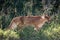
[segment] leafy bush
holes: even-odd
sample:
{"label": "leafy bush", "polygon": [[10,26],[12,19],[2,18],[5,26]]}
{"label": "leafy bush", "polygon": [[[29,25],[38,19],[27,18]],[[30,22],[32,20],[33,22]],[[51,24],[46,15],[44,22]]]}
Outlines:
{"label": "leafy bush", "polygon": [[17,30],[16,32],[12,30],[4,30],[0,29],[0,39],[3,40],[60,40],[60,24],[56,24],[53,20],[50,24],[46,24],[38,31],[34,31],[32,26],[27,27],[21,30]]}
{"label": "leafy bush", "polygon": [[[58,24],[54,24],[56,23],[52,22],[48,25],[44,25],[43,29],[42,27],[41,30],[37,32],[38,31],[34,31],[32,27],[28,27],[23,29],[24,30],[20,32],[21,38],[21,40],[60,40],[60,25]],[[45,26],[46,26],[46,27],[45,28]]]}
{"label": "leafy bush", "polygon": [[20,37],[18,33],[12,30],[8,30],[4,31],[5,30],[0,29],[0,39],[3,40],[18,40]]}

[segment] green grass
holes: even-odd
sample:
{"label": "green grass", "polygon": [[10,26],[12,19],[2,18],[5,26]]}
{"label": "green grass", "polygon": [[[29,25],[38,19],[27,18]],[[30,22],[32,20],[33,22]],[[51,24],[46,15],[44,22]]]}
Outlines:
{"label": "green grass", "polygon": [[12,30],[8,30],[4,31],[5,30],[0,29],[0,39],[3,40],[11,40],[9,39],[13,40],[17,39],[16,40],[20,38],[19,34],[16,32]]}
{"label": "green grass", "polygon": [[23,31],[16,30],[18,31],[8,30],[4,30],[0,29],[0,39],[3,40],[60,40],[60,24],[56,24],[53,22],[52,22],[49,24],[44,25],[44,27],[40,28],[42,29],[37,32],[36,30],[35,32],[32,26],[27,27],[23,29],[21,30]]}

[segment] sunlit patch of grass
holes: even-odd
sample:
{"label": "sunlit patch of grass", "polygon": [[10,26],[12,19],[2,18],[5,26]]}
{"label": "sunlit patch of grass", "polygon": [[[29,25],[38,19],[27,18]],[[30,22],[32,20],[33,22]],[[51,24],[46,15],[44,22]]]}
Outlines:
{"label": "sunlit patch of grass", "polygon": [[47,29],[42,32],[48,37],[46,38],[48,38],[52,40],[59,40],[60,38],[60,25],[58,24],[54,24],[52,27],[52,25]]}
{"label": "sunlit patch of grass", "polygon": [[19,38],[19,34],[16,34],[18,33],[12,30],[6,30],[8,31],[4,31],[3,35],[7,37],[7,36],[17,38]]}
{"label": "sunlit patch of grass", "polygon": [[3,39],[3,38],[6,39],[11,39],[9,38],[14,39],[19,39],[20,37],[18,33],[12,30],[4,30],[0,29],[0,37],[2,36],[2,38],[1,37],[0,39]]}
{"label": "sunlit patch of grass", "polygon": [[1,28],[0,31],[0,36],[3,35],[4,32]]}
{"label": "sunlit patch of grass", "polygon": [[18,32],[10,31],[11,32],[9,36],[11,37],[18,38],[20,37],[19,34],[16,33]]}
{"label": "sunlit patch of grass", "polygon": [[[32,29],[35,29],[31,26],[27,27],[23,29],[21,30],[23,31],[19,31],[19,30],[15,32],[14,30],[4,30],[0,29],[0,38],[1,36],[4,37],[0,39],[4,39],[3,38],[8,40],[9,39],[13,40],[17,39],[21,40],[19,39],[23,40],[21,39],[26,40],[60,40],[60,24],[55,24],[53,21],[51,24],[47,25],[45,26],[47,27],[41,28],[41,30],[37,32]],[[47,29],[44,29],[45,28]]]}

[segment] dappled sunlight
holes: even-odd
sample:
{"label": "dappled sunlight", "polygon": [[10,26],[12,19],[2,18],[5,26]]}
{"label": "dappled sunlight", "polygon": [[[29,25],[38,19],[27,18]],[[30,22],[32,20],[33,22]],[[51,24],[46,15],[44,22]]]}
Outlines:
{"label": "dappled sunlight", "polygon": [[[31,27],[30,26],[23,29],[22,29],[22,31],[18,31],[18,30],[16,32],[14,30],[2,30],[2,29],[0,29],[0,38],[2,36],[2,38],[4,38],[4,39],[9,39],[9,38],[12,38],[12,39],[22,39],[22,38],[24,39],[27,40],[27,37],[28,39],[36,39],[36,40],[38,39],[38,40],[42,39],[43,40],[45,39],[45,40],[55,40],[58,39],[59,40],[60,37],[60,25],[58,24],[57,25],[56,24],[53,23],[53,24],[50,24],[49,28],[48,25],[47,26],[48,29],[44,29],[42,28],[40,31],[37,32],[35,30],[33,30],[33,27]],[[53,26],[56,25],[55,27]],[[53,24],[55,24],[53,25]]]}
{"label": "dappled sunlight", "polygon": [[12,38],[13,39],[19,39],[20,37],[18,33],[12,30],[4,30],[0,29],[0,37],[2,36],[2,38],[0,38],[1,39],[2,40],[3,38],[6,39]]}
{"label": "dappled sunlight", "polygon": [[0,40],[60,40],[60,0],[0,0]]}
{"label": "dappled sunlight", "polygon": [[[48,38],[52,39],[50,40],[54,40],[58,39],[59,40],[60,38],[60,25],[57,25],[57,27],[52,27],[52,30],[50,30],[48,29],[43,31],[43,32],[47,37]],[[50,27],[49,26],[49,28],[50,28]]]}

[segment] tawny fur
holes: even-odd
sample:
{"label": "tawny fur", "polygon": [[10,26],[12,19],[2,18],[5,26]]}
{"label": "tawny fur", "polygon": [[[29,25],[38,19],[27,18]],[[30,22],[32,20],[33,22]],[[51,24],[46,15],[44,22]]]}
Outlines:
{"label": "tawny fur", "polygon": [[50,19],[51,18],[47,15],[42,15],[44,16],[21,16],[13,18],[8,28],[9,29],[14,29],[18,27],[21,29],[21,27],[23,27],[29,25],[33,25],[34,26],[34,30],[38,30],[46,23],[44,22],[48,22]]}

